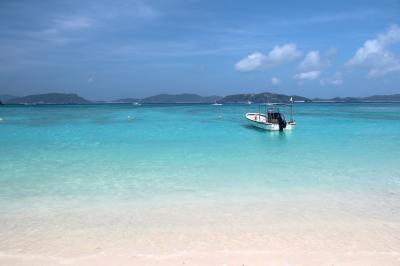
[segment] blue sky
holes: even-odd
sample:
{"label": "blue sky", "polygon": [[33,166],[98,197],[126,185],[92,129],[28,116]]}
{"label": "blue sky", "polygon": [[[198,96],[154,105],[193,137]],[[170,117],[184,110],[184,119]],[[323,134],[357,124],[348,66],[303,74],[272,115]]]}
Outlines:
{"label": "blue sky", "polygon": [[19,95],[52,92],[74,92],[91,99],[113,99],[123,97],[141,97],[161,93],[175,93],[190,92],[205,95],[223,95],[236,93],[268,91],[316,97],[347,96],[360,96],[378,94],[400,93],[400,1],[204,1],[200,0],[170,1],[61,1],[53,0],[31,1],[1,0],[0,5],[0,93]]}

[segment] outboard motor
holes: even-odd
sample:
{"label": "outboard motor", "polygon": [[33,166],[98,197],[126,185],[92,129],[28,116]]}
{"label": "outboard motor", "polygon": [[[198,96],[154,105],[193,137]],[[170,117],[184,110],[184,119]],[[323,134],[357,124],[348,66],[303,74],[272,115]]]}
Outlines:
{"label": "outboard motor", "polygon": [[283,119],[281,115],[279,115],[278,120],[279,127],[279,131],[283,131],[284,128],[286,128],[287,122]]}

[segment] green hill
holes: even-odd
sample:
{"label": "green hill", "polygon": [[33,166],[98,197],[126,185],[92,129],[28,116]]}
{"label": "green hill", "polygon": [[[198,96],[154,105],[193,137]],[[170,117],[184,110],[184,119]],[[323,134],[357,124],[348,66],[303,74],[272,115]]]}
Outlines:
{"label": "green hill", "polygon": [[246,103],[250,101],[254,103],[286,103],[290,102],[290,98],[292,97],[294,101],[298,101],[311,102],[311,100],[305,97],[300,96],[292,95],[277,94],[268,92],[263,92],[265,93],[251,94],[239,94],[229,95],[224,97],[217,102],[224,103]]}
{"label": "green hill", "polygon": [[7,104],[86,104],[91,103],[91,102],[81,97],[76,94],[52,93],[49,93],[47,94],[39,94],[22,97],[13,98],[6,101],[4,102]]}

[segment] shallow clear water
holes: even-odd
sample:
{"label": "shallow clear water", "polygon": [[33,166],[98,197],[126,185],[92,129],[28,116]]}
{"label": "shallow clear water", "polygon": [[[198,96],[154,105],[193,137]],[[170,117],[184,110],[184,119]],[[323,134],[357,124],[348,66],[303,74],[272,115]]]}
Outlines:
{"label": "shallow clear water", "polygon": [[[7,250],[11,237],[21,232],[21,239],[29,233],[33,235],[39,223],[46,223],[45,218],[61,210],[70,212],[60,220],[47,220],[65,230],[72,224],[84,223],[85,216],[79,221],[79,213],[90,212],[91,206],[101,206],[105,218],[112,209],[131,204],[145,211],[146,206],[159,207],[174,202],[174,208],[179,208],[179,201],[218,203],[207,219],[215,224],[231,215],[241,223],[240,214],[257,215],[248,207],[257,202],[269,202],[265,207],[282,222],[298,219],[312,223],[319,217],[326,224],[334,217],[399,223],[400,209],[400,104],[372,104],[296,104],[294,110],[297,127],[291,132],[266,132],[250,127],[244,119],[244,113],[258,110],[258,105],[143,105],[138,107],[130,105],[40,106],[5,106],[0,108],[0,184],[0,233],[0,248]],[[145,223],[160,225],[156,220],[164,216],[156,212],[147,216]],[[217,206],[231,203],[237,204],[234,209]],[[197,207],[189,208],[194,219],[201,219],[194,214]],[[139,222],[132,217],[127,223]],[[29,220],[40,221],[32,224]]]}
{"label": "shallow clear water", "polygon": [[63,106],[6,107],[0,108],[0,115],[3,119],[0,125],[0,195],[2,203],[33,197],[80,197],[101,196],[129,198],[134,197],[156,197],[170,195],[212,193],[216,194],[246,187],[258,189],[275,189],[312,188],[341,190],[345,189],[396,190],[399,185],[400,104],[298,104],[295,108],[295,115],[298,125],[293,132],[265,132],[249,127],[243,117],[244,112],[257,110],[257,106],[237,105],[212,106],[208,105],[153,105],[137,107],[125,105]]}

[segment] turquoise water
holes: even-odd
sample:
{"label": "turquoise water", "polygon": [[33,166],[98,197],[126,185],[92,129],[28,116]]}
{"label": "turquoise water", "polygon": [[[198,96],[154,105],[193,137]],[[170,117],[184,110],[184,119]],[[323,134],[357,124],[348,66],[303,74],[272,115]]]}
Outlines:
{"label": "turquoise water", "polygon": [[270,190],[317,189],[337,191],[346,190],[358,190],[384,194],[399,193],[400,177],[400,104],[297,104],[294,111],[298,127],[292,132],[266,132],[249,127],[244,118],[244,113],[258,110],[257,105],[143,105],[139,107],[128,105],[54,106],[6,106],[0,108],[0,116],[3,120],[0,124],[0,204],[5,205],[19,200],[45,197],[55,199],[78,197],[82,198],[145,199],[164,197],[230,196]]}
{"label": "turquoise water", "polygon": [[[152,258],[163,265],[178,265],[191,258],[212,254],[218,258],[257,254],[264,254],[264,261],[273,261],[276,254],[285,258],[283,265],[299,263],[289,260],[294,252],[318,258],[319,254],[332,255],[320,258],[321,263],[303,265],[333,265],[339,256],[347,261],[364,259],[367,265],[372,257],[380,263],[372,264],[397,265],[399,256],[400,206],[400,104],[296,104],[294,110],[297,127],[291,132],[267,132],[250,127],[244,119],[244,113],[258,111],[258,105],[144,105],[137,107],[129,105],[37,106],[0,106],[0,245],[0,265],[113,265],[118,257],[123,265],[151,265]],[[163,261],[171,255],[177,260],[169,264]],[[218,265],[210,261],[194,265]]]}

